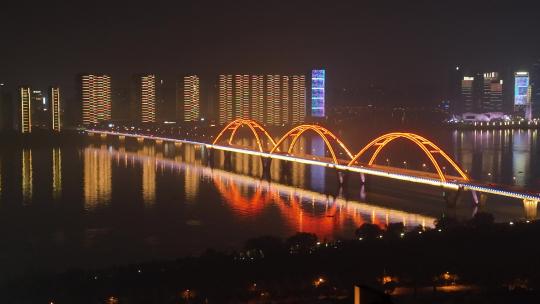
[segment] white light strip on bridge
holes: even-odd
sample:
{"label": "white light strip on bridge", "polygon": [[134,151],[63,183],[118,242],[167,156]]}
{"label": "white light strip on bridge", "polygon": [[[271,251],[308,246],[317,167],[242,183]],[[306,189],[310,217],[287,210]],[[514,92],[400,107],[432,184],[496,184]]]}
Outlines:
{"label": "white light strip on bridge", "polygon": [[87,130],[88,133],[92,133],[140,138],[190,144],[202,146],[213,149],[234,152],[244,154],[288,161],[292,161],[312,165],[333,168],[344,171],[348,171],[372,175],[394,179],[435,186],[456,190],[461,187],[465,190],[470,190],[502,196],[520,199],[524,199],[536,201],[540,201],[540,194],[537,195],[520,192],[502,190],[469,183],[451,182],[443,182],[436,179],[424,178],[401,174],[387,172],[379,170],[362,167],[339,165],[320,161],[288,156],[288,155],[273,154],[262,152],[215,145],[199,142],[169,138],[159,137],[144,135],[105,131]]}

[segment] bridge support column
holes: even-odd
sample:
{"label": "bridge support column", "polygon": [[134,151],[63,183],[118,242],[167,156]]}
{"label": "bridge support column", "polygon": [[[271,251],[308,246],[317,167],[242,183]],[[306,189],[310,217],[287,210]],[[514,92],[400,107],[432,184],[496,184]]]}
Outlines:
{"label": "bridge support column", "polygon": [[461,186],[456,190],[458,191],[454,191],[447,189],[446,188],[443,192],[443,196],[448,207],[451,208],[455,208],[457,205],[461,196],[461,194],[464,190],[465,189]]}
{"label": "bridge support column", "polygon": [[[261,157],[262,164],[263,174],[262,178],[270,180],[271,178],[271,168],[272,158],[268,157]],[[287,163],[289,162],[284,162]],[[285,166],[287,166],[286,164]]]}
{"label": "bridge support column", "polygon": [[142,137],[137,137],[137,142],[139,143],[143,143],[144,142],[144,138]]}
{"label": "bridge support column", "polygon": [[487,199],[487,195],[484,193],[479,193],[473,190],[471,191],[473,199],[473,204],[474,202],[475,206],[485,205]]}
{"label": "bridge support column", "polygon": [[364,185],[366,184],[366,175],[364,173],[360,173],[360,176],[361,184]]}
{"label": "bridge support column", "polygon": [[539,201],[529,199],[525,199],[523,200],[525,215],[527,219],[535,219],[537,215],[537,208]]}
{"label": "bridge support column", "polygon": [[338,183],[340,187],[346,186],[348,180],[348,176],[347,172],[342,170],[337,170],[336,168],[336,174]]}
{"label": "bridge support column", "polygon": [[100,133],[100,137],[102,140],[106,140],[107,138],[107,134],[103,133],[101,135]]}
{"label": "bridge support column", "polygon": [[209,147],[203,147],[204,150],[203,157],[205,164],[211,167],[213,167],[214,163],[214,149]]}
{"label": "bridge support column", "polygon": [[232,152],[228,151],[223,151],[224,162],[224,166],[226,170],[231,170],[233,166],[232,165]]}

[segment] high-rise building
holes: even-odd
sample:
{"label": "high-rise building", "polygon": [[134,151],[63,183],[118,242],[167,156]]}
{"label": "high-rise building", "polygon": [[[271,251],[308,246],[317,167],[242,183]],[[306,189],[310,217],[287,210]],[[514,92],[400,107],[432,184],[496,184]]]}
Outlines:
{"label": "high-rise building", "polygon": [[529,73],[525,71],[519,71],[514,74],[515,81],[514,84],[514,106],[516,112],[523,112],[525,118],[530,119],[532,118],[532,114],[531,97],[532,92],[530,84]]}
{"label": "high-rise building", "polygon": [[60,132],[62,123],[61,118],[61,106],[60,91],[58,87],[51,87],[49,91],[49,98],[51,118],[51,127],[53,131]]}
{"label": "high-rise building", "polygon": [[219,123],[224,124],[228,123],[233,120],[233,79],[232,75],[220,75],[219,78]]}
{"label": "high-rise building", "polygon": [[325,74],[325,70],[312,70],[311,79],[311,116],[313,117],[322,118],[326,116],[325,109],[325,81],[326,77]]}
{"label": "high-rise building", "polygon": [[195,75],[185,76],[184,79],[183,102],[183,106],[184,112],[183,117],[183,121],[188,122],[192,122],[199,121],[200,117],[200,88],[199,77]]}
{"label": "high-rise building", "polygon": [[291,121],[293,125],[305,122],[306,112],[306,96],[305,75],[292,75],[292,114]]}
{"label": "high-rise building", "polygon": [[20,128],[21,133],[31,133],[32,129],[32,110],[31,101],[32,103],[31,91],[29,87],[20,87],[19,92],[19,100],[20,108],[19,106],[20,116]]}
{"label": "high-rise building", "polygon": [[473,95],[474,87],[474,77],[466,76],[464,76],[461,82],[461,100],[462,106],[461,108],[462,112],[472,112],[475,110],[474,99],[474,93]]}
{"label": "high-rise building", "polygon": [[496,72],[483,73],[483,94],[482,94],[480,107],[482,112],[502,112],[503,108],[503,80],[499,79],[499,74]]}
{"label": "high-rise building", "polygon": [[219,120],[221,124],[227,123],[237,118],[253,119],[263,124],[274,126],[300,123],[305,121],[306,111],[306,100],[305,75],[284,76],[271,74],[265,76],[261,75],[239,75],[220,75],[219,84]]}
{"label": "high-rise building", "polygon": [[141,108],[140,117],[140,121],[143,123],[152,123],[156,121],[156,77],[152,74],[140,76],[140,85],[139,89],[140,91],[140,110]]}
{"label": "high-rise building", "polygon": [[87,75],[82,75],[81,78],[82,116],[82,122],[86,125],[98,123],[103,121],[107,121],[111,119],[111,77],[107,75],[99,75],[89,74]]}
{"label": "high-rise building", "polygon": [[280,75],[267,75],[266,80],[266,119],[265,123],[268,125],[281,125],[281,95],[280,97],[281,90],[280,79]]}
{"label": "high-rise building", "polygon": [[282,79],[282,84],[281,105],[282,112],[281,119],[281,123],[284,125],[290,124],[291,121],[290,116],[290,77],[288,76],[283,76]]}
{"label": "high-rise building", "polygon": [[531,88],[531,98],[532,116],[535,118],[540,118],[540,60],[537,60],[532,66],[531,72],[530,76],[531,76],[530,82]]}
{"label": "high-rise building", "polygon": [[251,78],[251,118],[254,120],[262,123],[264,120],[264,76],[260,75],[253,75]]}
{"label": "high-rise building", "polygon": [[31,90],[31,103],[32,125],[36,127],[45,129],[48,128],[50,118],[48,113],[49,103],[46,96],[44,92],[40,90]]}

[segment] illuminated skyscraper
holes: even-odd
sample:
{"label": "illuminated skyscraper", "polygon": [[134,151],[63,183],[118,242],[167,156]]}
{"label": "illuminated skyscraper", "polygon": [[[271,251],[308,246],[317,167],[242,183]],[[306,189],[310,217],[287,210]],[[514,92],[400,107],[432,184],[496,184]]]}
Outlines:
{"label": "illuminated skyscraper", "polygon": [[156,121],[156,78],[154,74],[145,75],[139,76],[139,86],[138,101],[140,104],[140,121],[143,123],[152,123]]}
{"label": "illuminated skyscraper", "polygon": [[224,124],[228,123],[233,120],[233,75],[220,75],[219,78],[219,123]]}
{"label": "illuminated skyscraper", "polygon": [[488,73],[483,73],[483,92],[481,100],[481,112],[501,112],[503,109],[503,81],[499,79],[499,76],[497,72],[492,72]]}
{"label": "illuminated skyscraper", "polygon": [[280,75],[267,75],[266,78],[266,124],[271,125],[281,125],[281,108],[280,95],[281,91],[280,80]]}
{"label": "illuminated skyscraper", "polygon": [[184,77],[183,104],[184,113],[183,115],[184,119],[183,120],[187,122],[199,121],[200,117],[200,90],[199,77],[194,75]]}
{"label": "illuminated skyscraper", "polygon": [[234,90],[235,101],[234,106],[235,106],[234,113],[234,118],[241,118],[250,119],[250,86],[249,75],[235,75]]}
{"label": "illuminated skyscraper", "polygon": [[282,79],[282,84],[281,105],[282,114],[281,117],[281,123],[285,125],[287,125],[291,123],[290,118],[290,86],[289,81],[290,77],[288,76],[283,76]]}
{"label": "illuminated skyscraper", "polygon": [[516,111],[523,111],[525,118],[530,119],[532,118],[531,95],[532,90],[531,89],[529,78],[529,72],[521,71],[514,74],[515,79],[514,88],[514,106]]}
{"label": "illuminated skyscraper", "polygon": [[312,70],[311,81],[311,116],[314,117],[321,118],[325,117],[325,74],[325,70]]}
{"label": "illuminated skyscraper", "polygon": [[32,129],[32,116],[31,95],[31,91],[29,87],[20,87],[19,97],[20,111],[19,109],[20,115],[20,129],[21,133],[31,133]]}
{"label": "illuminated skyscraper", "polygon": [[49,97],[51,117],[51,127],[53,131],[60,132],[62,123],[61,120],[61,110],[60,91],[58,87],[51,87],[49,93]]}
{"label": "illuminated skyscraper", "polygon": [[474,77],[465,76],[461,82],[461,88],[462,112],[472,112],[475,110],[474,101],[474,96],[473,92],[474,86]]}
{"label": "illuminated skyscraper", "polygon": [[260,75],[253,75],[251,78],[251,118],[258,122],[263,123],[264,119],[264,76]]}
{"label": "illuminated skyscraper", "polygon": [[306,98],[305,75],[292,75],[292,114],[291,121],[293,125],[305,122],[306,110]]}
{"label": "illuminated skyscraper", "polygon": [[111,119],[111,77],[107,75],[96,75],[90,74],[88,75],[82,75],[81,78],[82,111],[82,120],[85,125],[98,123],[103,121],[107,121]]}

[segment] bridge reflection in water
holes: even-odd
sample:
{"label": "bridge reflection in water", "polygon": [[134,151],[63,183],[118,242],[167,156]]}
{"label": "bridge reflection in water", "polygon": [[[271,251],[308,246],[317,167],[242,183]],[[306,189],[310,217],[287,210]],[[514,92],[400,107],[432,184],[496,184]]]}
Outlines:
{"label": "bridge reflection in water", "polygon": [[[349,226],[358,227],[364,223],[372,223],[383,227],[394,222],[402,222],[408,227],[424,226],[432,228],[435,218],[388,208],[372,205],[368,203],[329,195],[320,192],[294,187],[305,184],[305,165],[299,164],[290,169],[290,185],[253,177],[260,173],[261,166],[255,157],[247,155],[236,155],[230,165],[235,173],[218,168],[213,168],[201,165],[201,159],[195,155],[200,154],[200,147],[184,144],[180,147],[165,143],[163,147],[164,153],[158,153],[149,146],[138,147],[137,152],[129,152],[123,147],[114,148],[103,146],[86,148],[85,155],[93,155],[108,154],[117,165],[130,166],[137,164],[142,166],[142,191],[146,202],[148,198],[155,198],[155,171],[182,171],[185,177],[185,190],[187,202],[195,200],[201,182],[211,182],[238,219],[263,218],[265,212],[276,209],[290,230],[312,232],[323,238],[330,238]],[[305,149],[306,141],[300,141],[298,149]],[[225,157],[219,157],[221,164],[226,167]],[[280,171],[276,163],[272,170]]]}

